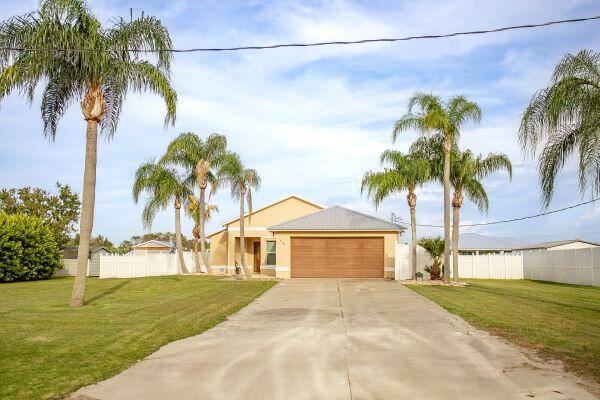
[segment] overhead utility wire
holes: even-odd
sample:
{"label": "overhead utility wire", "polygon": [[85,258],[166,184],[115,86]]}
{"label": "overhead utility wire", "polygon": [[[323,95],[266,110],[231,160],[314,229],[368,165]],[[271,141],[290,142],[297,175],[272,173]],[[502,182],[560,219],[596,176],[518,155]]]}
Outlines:
{"label": "overhead utility wire", "polygon": [[[186,53],[195,52],[223,52],[230,51],[263,50],[291,47],[311,47],[335,45],[348,45],[372,43],[408,41],[426,39],[436,39],[460,36],[476,35],[522,29],[536,28],[569,23],[575,23],[600,19],[600,15],[594,16],[551,21],[540,23],[509,26],[492,29],[458,32],[451,33],[400,37],[401,38],[384,38],[366,39],[351,41],[335,41],[304,43],[292,43],[257,46],[246,46],[215,48],[197,48],[156,50],[134,49],[122,49],[125,51],[130,51],[151,53],[158,52]],[[97,51],[109,51],[108,49],[62,48],[33,48],[11,47],[3,47],[2,50],[21,51],[72,51],[76,52]]]}
{"label": "overhead utility wire", "polygon": [[[530,219],[552,214],[568,210],[600,200],[600,197],[584,202],[580,203],[570,206],[559,209],[537,214],[528,216],[504,220],[488,222],[469,224],[462,224],[458,227],[470,227],[490,225],[513,222]],[[430,227],[443,228],[444,225],[417,224],[416,224],[416,226],[425,227]],[[410,226],[410,223],[405,225]]]}

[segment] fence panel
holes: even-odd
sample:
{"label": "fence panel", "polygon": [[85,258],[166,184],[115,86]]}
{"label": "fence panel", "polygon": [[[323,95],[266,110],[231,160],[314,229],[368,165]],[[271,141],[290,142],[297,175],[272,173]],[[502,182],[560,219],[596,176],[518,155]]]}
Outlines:
{"label": "fence panel", "polygon": [[[152,276],[174,275],[181,274],[181,270],[177,253],[147,253],[143,254],[107,255],[100,255],[100,278],[128,278]],[[188,271],[192,273],[196,272],[193,252],[184,252],[184,261]],[[202,270],[206,272],[206,267],[202,265]]]}
{"label": "fence panel", "polygon": [[572,284],[600,286],[600,248],[582,248],[578,249],[547,251],[540,251],[524,252],[523,256],[524,276],[526,279],[541,280]]}

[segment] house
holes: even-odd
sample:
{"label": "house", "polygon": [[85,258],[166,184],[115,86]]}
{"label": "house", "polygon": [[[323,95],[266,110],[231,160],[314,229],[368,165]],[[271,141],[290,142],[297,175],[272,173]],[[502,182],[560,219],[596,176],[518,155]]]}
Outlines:
{"label": "house", "polygon": [[527,243],[510,238],[500,237],[491,237],[476,233],[467,233],[459,235],[459,254],[464,255],[495,254],[500,254],[512,252],[514,248],[528,245]]}
{"label": "house", "polygon": [[403,226],[339,206],[327,208],[317,203],[297,195],[290,195],[244,215],[245,235],[244,243],[240,247],[240,234],[239,218],[226,222],[222,229],[209,235],[211,250],[211,268],[213,272],[232,273],[240,262],[240,248],[245,252],[246,263],[253,272],[280,278],[299,277],[326,277],[393,278],[394,272],[395,244],[399,236],[404,230]]}
{"label": "house", "polygon": [[[75,276],[77,268],[78,246],[66,246],[63,251],[63,258],[62,262],[63,266],[57,273],[57,275],[66,276]],[[88,258],[88,271],[87,276],[99,276],[100,268],[100,256],[103,254],[112,254],[110,250],[101,246],[90,246]]]}
{"label": "house", "polygon": [[163,241],[155,240],[150,240],[145,242],[134,245],[131,252],[133,254],[158,253],[174,253],[176,250],[176,245],[173,243]]}
{"label": "house", "polygon": [[567,250],[597,247],[600,245],[594,242],[586,241],[579,238],[576,238],[571,240],[564,240],[544,242],[537,243],[524,246],[520,246],[514,249],[514,251],[526,252],[533,251],[542,251],[546,250],[550,251],[561,250]]}

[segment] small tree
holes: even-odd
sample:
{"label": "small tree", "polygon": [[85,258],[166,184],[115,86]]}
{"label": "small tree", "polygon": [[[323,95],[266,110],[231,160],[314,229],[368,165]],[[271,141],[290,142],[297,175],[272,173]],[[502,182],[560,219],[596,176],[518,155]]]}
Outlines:
{"label": "small tree", "polygon": [[440,237],[430,237],[426,238],[419,239],[419,245],[424,248],[432,260],[431,264],[425,267],[425,271],[429,273],[432,280],[440,280],[443,275],[443,266],[442,257],[444,254],[444,240]]}

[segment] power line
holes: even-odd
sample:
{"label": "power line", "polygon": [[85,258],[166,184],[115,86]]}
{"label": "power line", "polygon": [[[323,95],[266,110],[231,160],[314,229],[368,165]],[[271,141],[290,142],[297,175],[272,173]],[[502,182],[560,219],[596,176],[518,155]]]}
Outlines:
{"label": "power line", "polygon": [[[528,216],[496,221],[479,223],[469,224],[462,224],[458,227],[470,227],[492,225],[513,222],[530,219],[552,214],[557,213],[571,209],[598,201],[600,197],[591,200],[573,205],[559,209],[537,214]],[[416,224],[416,226],[423,227],[428,227],[443,228],[444,225],[417,224]],[[405,225],[409,226],[412,224],[407,224]]]}
{"label": "power line", "polygon": [[[513,30],[536,28],[562,24],[575,23],[600,19],[600,15],[594,16],[551,21],[533,24],[516,25],[484,30],[467,31],[442,34],[423,35],[394,38],[382,38],[366,39],[350,41],[333,41],[306,43],[294,43],[254,46],[246,46],[228,47],[175,49],[155,50],[133,49],[121,49],[124,51],[153,53],[167,52],[176,53],[207,52],[219,52],[274,49],[292,47],[312,47],[336,45],[349,45],[388,42],[395,42],[428,39],[438,39],[461,36],[495,33]],[[99,51],[111,51],[107,49],[63,48],[33,48],[11,47],[2,47],[1,50],[16,51],[63,51],[76,52]]]}

